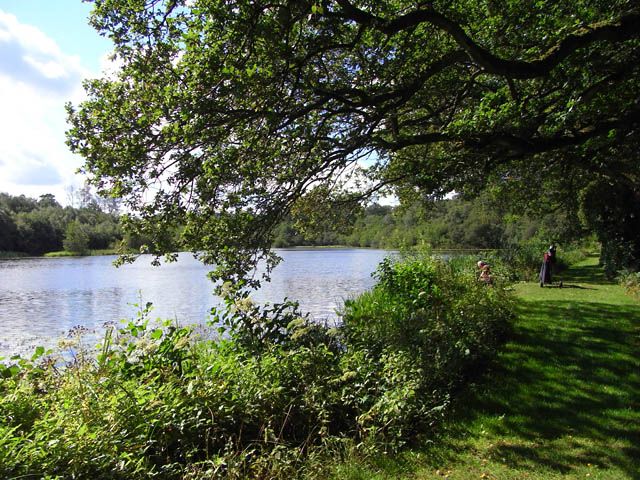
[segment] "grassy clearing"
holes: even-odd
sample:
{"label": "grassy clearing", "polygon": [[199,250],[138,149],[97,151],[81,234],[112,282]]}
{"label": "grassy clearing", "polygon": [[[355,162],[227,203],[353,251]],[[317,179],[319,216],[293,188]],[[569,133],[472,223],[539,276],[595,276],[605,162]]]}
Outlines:
{"label": "grassy clearing", "polygon": [[501,355],[488,379],[468,392],[458,404],[454,419],[433,443],[395,458],[385,458],[344,464],[334,470],[332,478],[351,479],[514,479],[640,479],[640,306],[621,287],[605,279],[594,258],[589,258],[563,274],[564,288],[540,288],[536,283],[523,283],[515,287],[519,302],[518,319],[514,336]]}

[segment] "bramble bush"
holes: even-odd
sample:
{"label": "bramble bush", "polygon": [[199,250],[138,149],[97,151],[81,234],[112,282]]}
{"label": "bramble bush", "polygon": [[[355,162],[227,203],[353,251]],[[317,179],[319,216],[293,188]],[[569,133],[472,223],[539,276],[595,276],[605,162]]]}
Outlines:
{"label": "bramble bush", "polygon": [[345,303],[342,326],[332,328],[313,322],[292,303],[257,306],[247,296],[228,301],[226,307],[215,311],[212,332],[198,333],[197,329],[149,321],[150,305],[142,309],[139,317],[120,328],[108,329],[96,351],[73,350],[73,355],[61,357],[39,348],[32,359],[14,359],[0,368],[0,477],[145,479],[274,478],[313,476],[312,460],[348,441],[370,452],[399,448],[419,435],[428,435],[445,414],[449,403],[468,378],[480,374],[503,340],[511,315],[511,303],[498,280],[493,288],[479,283],[473,270],[427,258],[413,258],[400,262],[384,261],[377,273],[378,285],[371,291]]}
{"label": "bramble bush", "polygon": [[618,281],[625,289],[627,293],[635,298],[640,300],[640,272],[637,271],[635,272],[627,270],[624,270],[619,273],[618,277]]}
{"label": "bramble bush", "polygon": [[377,272],[378,283],[376,288],[345,304],[343,334],[350,349],[346,355],[363,352],[375,363],[374,374],[378,376],[371,405],[361,405],[360,426],[367,432],[382,436],[387,442],[402,444],[419,432],[423,432],[436,424],[449,403],[451,395],[470,377],[481,373],[487,361],[493,357],[506,335],[512,314],[512,303],[502,286],[502,280],[497,277],[493,287],[478,281],[474,262],[448,262],[417,257],[399,262],[384,260]]}

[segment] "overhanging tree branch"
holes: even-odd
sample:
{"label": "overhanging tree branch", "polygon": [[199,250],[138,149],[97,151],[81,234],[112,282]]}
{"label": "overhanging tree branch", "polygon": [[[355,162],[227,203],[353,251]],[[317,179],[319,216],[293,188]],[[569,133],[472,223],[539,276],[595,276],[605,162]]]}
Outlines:
{"label": "overhanging tree branch", "polygon": [[571,54],[596,42],[606,41],[613,42],[622,42],[640,37],[640,13],[631,13],[623,16],[616,22],[603,22],[582,28],[577,32],[569,35],[549,50],[540,59],[532,61],[510,60],[501,58],[479,45],[469,37],[461,26],[435,10],[429,7],[411,12],[389,20],[383,19],[357,8],[347,0],[336,0],[341,9],[341,13],[346,19],[363,24],[389,35],[393,35],[426,22],[449,34],[473,61],[489,73],[516,79],[527,79],[545,76]]}
{"label": "overhanging tree branch", "polygon": [[[95,25],[114,40],[125,64],[117,79],[107,78],[88,83],[88,99],[76,110],[70,108],[69,146],[85,157],[84,169],[97,184],[112,185],[155,231],[155,217],[184,222],[187,248],[210,253],[210,258],[224,267],[222,273],[244,272],[258,256],[268,257],[269,232],[299,199],[318,186],[330,201],[337,178],[361,153],[374,151],[381,157],[377,167],[369,170],[370,180],[425,194],[480,188],[486,178],[502,179],[501,172],[523,173],[545,171],[549,156],[556,156],[577,179],[609,169],[620,176],[634,171],[640,127],[640,69],[640,9],[622,10],[634,2],[593,2],[589,0],[558,0],[542,20],[527,2],[508,2],[508,11],[493,18],[478,17],[477,1],[343,0],[245,2],[204,0],[194,3],[159,0],[132,8],[132,1],[98,1]],[[165,195],[146,202],[157,179],[164,180],[181,195]],[[375,193],[378,187],[363,183],[350,198],[359,201]],[[575,18],[591,18],[592,25],[575,30]],[[573,32],[558,40],[559,32]]]}

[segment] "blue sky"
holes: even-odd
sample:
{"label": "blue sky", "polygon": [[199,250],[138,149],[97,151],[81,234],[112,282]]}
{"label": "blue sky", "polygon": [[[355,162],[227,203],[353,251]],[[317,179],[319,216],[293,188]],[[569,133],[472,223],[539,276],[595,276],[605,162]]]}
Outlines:
{"label": "blue sky", "polygon": [[66,146],[64,133],[66,129],[64,105],[68,100],[76,104],[85,97],[80,83],[84,78],[97,77],[108,64],[108,55],[111,50],[111,42],[101,36],[87,24],[92,5],[78,0],[0,0],[0,191],[15,195],[22,194],[33,197],[53,192],[61,203],[67,203],[66,190],[70,185],[77,186],[84,180],[74,173],[83,162],[80,158],[71,154]]}

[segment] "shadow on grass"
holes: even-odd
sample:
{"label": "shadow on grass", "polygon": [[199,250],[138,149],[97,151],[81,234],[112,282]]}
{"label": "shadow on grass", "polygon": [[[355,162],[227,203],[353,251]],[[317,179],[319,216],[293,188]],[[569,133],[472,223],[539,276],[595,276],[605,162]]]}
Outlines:
{"label": "shadow on grass", "polygon": [[568,270],[554,275],[554,280],[557,281],[570,282],[586,284],[609,284],[616,283],[606,277],[602,268],[598,265],[585,265],[583,266],[573,266]]}
{"label": "shadow on grass", "polygon": [[[489,382],[465,397],[455,424],[459,430],[451,436],[450,450],[462,446],[459,441],[471,433],[464,430],[474,418],[482,417],[490,421],[488,428],[495,437],[502,437],[491,447],[491,454],[515,468],[526,469],[535,464],[563,474],[580,465],[590,464],[604,468],[616,467],[625,472],[633,479],[640,479],[640,359],[638,355],[638,327],[640,323],[640,308],[581,302],[556,301],[545,304],[522,302],[519,314],[524,321],[516,330]],[[583,274],[579,272],[571,277],[580,279]]]}
{"label": "shadow on grass", "polygon": [[562,288],[571,289],[590,290],[595,290],[595,288],[591,287],[586,287],[581,285],[577,285],[564,283],[561,287],[560,284],[547,285],[545,284],[544,288]]}

